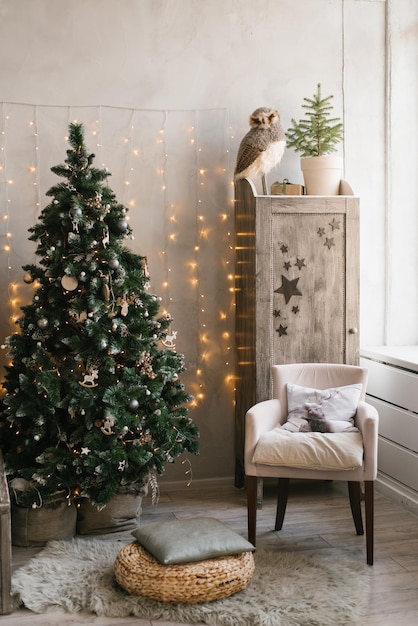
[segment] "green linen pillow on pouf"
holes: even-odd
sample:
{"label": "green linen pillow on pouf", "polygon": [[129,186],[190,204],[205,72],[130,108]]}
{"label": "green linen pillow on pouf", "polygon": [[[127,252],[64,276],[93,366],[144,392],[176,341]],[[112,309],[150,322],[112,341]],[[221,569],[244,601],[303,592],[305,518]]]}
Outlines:
{"label": "green linen pillow on pouf", "polygon": [[183,520],[176,520],[139,527],[130,534],[156,559],[161,563],[167,565],[194,562],[222,556],[234,555],[244,552],[255,550],[254,546],[237,533],[221,522],[213,518],[205,517],[199,517]]}

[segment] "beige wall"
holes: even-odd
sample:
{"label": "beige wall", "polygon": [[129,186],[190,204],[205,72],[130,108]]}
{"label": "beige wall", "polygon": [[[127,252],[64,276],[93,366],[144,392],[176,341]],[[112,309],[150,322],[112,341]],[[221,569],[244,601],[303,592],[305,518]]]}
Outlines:
{"label": "beige wall", "polygon": [[[0,0],[0,98],[5,102],[0,112],[0,197],[2,204],[1,245],[7,244],[7,231],[13,234],[11,251],[0,255],[1,304],[0,319],[2,338],[12,331],[11,317],[31,291],[22,285],[20,265],[33,261],[33,245],[27,241],[27,231],[46,202],[45,192],[55,179],[48,169],[65,158],[67,122],[76,118],[85,123],[87,143],[112,174],[109,184],[129,209],[135,237],[130,244],[137,253],[148,255],[153,289],[174,316],[178,350],[185,354],[188,369],[184,382],[195,395],[202,394],[191,414],[201,428],[201,456],[192,459],[194,480],[229,479],[233,474],[233,232],[232,173],[238,144],[248,127],[248,117],[254,108],[265,105],[278,106],[284,127],[301,114],[302,98],[313,94],[319,81],[325,94],[334,94],[335,109],[345,122],[345,176],[361,200],[361,343],[418,343],[417,217],[417,183],[411,180],[416,169],[417,101],[416,67],[409,64],[417,56],[417,3],[413,0],[265,0],[250,2],[239,0],[49,0]],[[298,156],[288,150],[281,164],[269,177],[301,182]],[[167,470],[167,479],[186,482],[185,468],[179,462]],[[405,165],[404,153],[415,159],[415,171]]]}

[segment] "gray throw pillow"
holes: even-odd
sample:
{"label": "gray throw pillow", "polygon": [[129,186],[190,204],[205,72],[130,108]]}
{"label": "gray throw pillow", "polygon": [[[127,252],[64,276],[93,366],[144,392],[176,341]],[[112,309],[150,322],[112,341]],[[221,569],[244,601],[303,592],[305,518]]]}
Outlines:
{"label": "gray throw pillow", "polygon": [[293,384],[287,384],[288,416],[282,428],[291,432],[310,432],[314,431],[327,433],[346,432],[354,432],[358,429],[353,425],[362,389],[361,383],[327,389],[319,389],[307,388]]}

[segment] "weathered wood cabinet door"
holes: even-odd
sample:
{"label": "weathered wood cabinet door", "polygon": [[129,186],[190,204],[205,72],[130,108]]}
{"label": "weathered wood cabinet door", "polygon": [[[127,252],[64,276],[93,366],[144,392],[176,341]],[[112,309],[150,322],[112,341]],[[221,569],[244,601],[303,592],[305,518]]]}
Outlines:
{"label": "weathered wood cabinet door", "polygon": [[359,364],[359,199],[353,196],[257,196],[254,185],[247,179],[238,182],[235,189],[235,265],[236,320],[236,483],[240,488],[244,482],[243,453],[245,412],[255,403],[271,397],[271,368],[273,364],[297,362],[325,362]]}

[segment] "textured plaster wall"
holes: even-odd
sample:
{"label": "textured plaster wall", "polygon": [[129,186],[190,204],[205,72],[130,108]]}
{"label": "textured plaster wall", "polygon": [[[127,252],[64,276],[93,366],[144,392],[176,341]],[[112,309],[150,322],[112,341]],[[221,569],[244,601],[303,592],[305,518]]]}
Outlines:
{"label": "textured plaster wall", "polygon": [[[5,101],[3,129],[18,128],[20,118],[38,116],[42,126],[37,158],[41,173],[39,184],[42,193],[52,184],[47,168],[63,159],[65,127],[70,118],[84,116],[92,143],[99,125],[103,143],[99,156],[112,172],[111,185],[123,202],[133,202],[131,213],[137,235],[132,245],[139,253],[148,255],[155,289],[173,306],[179,332],[178,348],[187,355],[189,384],[199,389],[196,370],[202,367],[204,398],[192,413],[202,430],[202,455],[192,460],[195,479],[225,478],[233,475],[233,383],[229,377],[233,370],[233,300],[231,295],[232,249],[232,175],[237,145],[248,127],[248,116],[257,106],[272,105],[279,109],[285,129],[293,117],[300,117],[302,98],[313,94],[319,81],[325,94],[334,94],[335,111],[345,123],[345,177],[361,200],[361,336],[362,344],[417,343],[418,265],[413,240],[417,233],[417,189],[410,185],[413,172],[404,168],[403,148],[417,161],[416,142],[407,141],[412,129],[399,125],[407,114],[416,133],[416,70],[414,99],[401,97],[412,76],[408,61],[417,53],[416,30],[405,27],[417,13],[416,0],[254,0],[117,0],[0,0],[0,99]],[[13,227],[19,231],[19,249],[9,271],[7,261],[1,263],[1,288],[6,294],[11,278],[19,280],[19,268],[34,252],[23,235],[36,219],[38,204],[19,205],[18,196],[3,191],[3,200],[12,199],[17,208],[13,216]],[[19,165],[27,169],[34,138],[14,131],[13,140],[5,146],[9,167],[19,174]],[[132,127],[132,114],[135,122],[134,137],[147,159],[136,164],[130,182],[136,183],[131,194],[123,184],[132,164],[120,141]],[[280,166],[268,177],[302,182],[298,156],[288,150]],[[192,262],[199,263],[194,277],[200,285],[193,293],[183,279]],[[183,480],[184,467],[176,465],[167,472],[167,479]],[[388,56],[389,44],[406,40],[408,49]],[[173,240],[170,207],[174,207],[180,222]],[[146,168],[164,169],[164,186],[155,174],[143,175]],[[7,311],[1,319],[2,336],[10,333]],[[166,130],[162,151],[158,151],[154,138]],[[393,316],[406,313],[407,323],[398,323]],[[388,108],[385,97],[391,85],[394,91]],[[392,167],[403,191],[393,182]],[[171,278],[169,292],[164,291],[167,277]],[[406,272],[406,279],[401,287],[398,277]],[[46,204],[41,193],[37,198],[41,207]],[[387,14],[395,26],[388,31]],[[201,245],[198,254],[193,252],[197,241]],[[205,218],[205,234],[199,217]]]}

